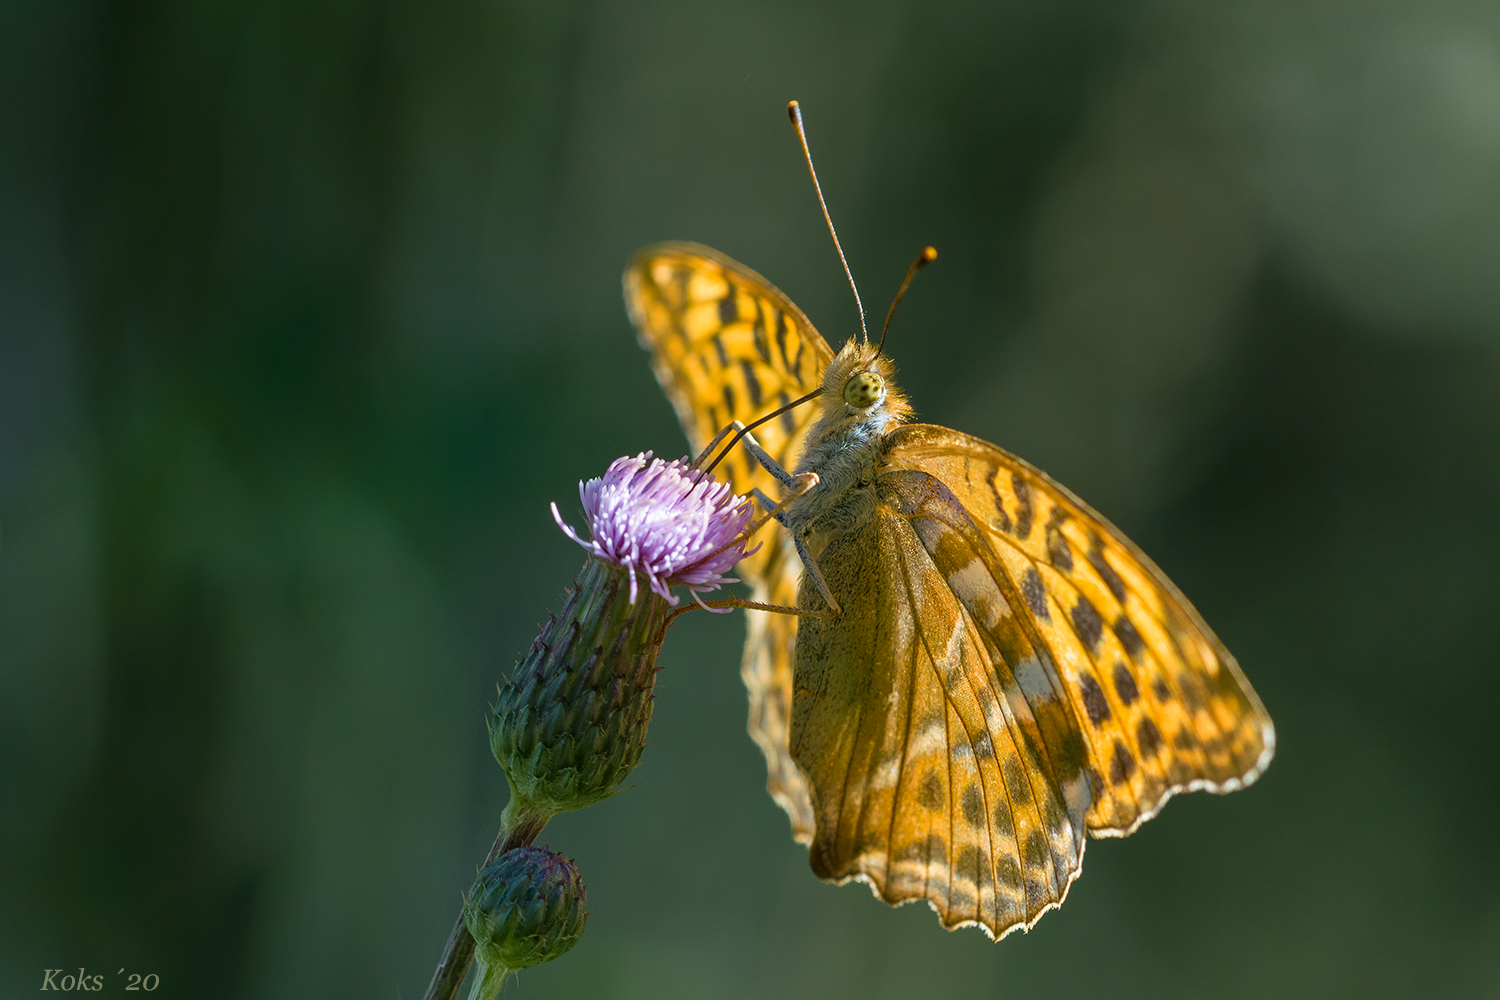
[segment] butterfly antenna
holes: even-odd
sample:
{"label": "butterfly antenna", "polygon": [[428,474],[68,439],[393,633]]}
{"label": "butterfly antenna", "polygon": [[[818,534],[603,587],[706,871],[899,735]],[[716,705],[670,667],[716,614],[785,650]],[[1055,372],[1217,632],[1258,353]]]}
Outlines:
{"label": "butterfly antenna", "polygon": [[841,246],[816,174],[805,133],[799,104],[795,99],[788,103],[788,112],[801,144],[812,180],[826,221],[853,292],[859,312],[862,334],[866,344],[869,340],[862,303],[850,269]]}
{"label": "butterfly antenna", "polygon": [[818,397],[822,392],[821,387],[804,396],[790,402],[764,415],[738,431],[712,462],[702,470],[704,475],[709,474],[728,454],[741,439],[756,427],[792,409]]}
{"label": "butterfly antenna", "polygon": [[936,260],[937,252],[933,246],[927,246],[919,254],[909,267],[903,280],[888,311],[885,321],[879,346],[874,357],[880,356],[896,308],[906,292],[916,273],[926,265]]}

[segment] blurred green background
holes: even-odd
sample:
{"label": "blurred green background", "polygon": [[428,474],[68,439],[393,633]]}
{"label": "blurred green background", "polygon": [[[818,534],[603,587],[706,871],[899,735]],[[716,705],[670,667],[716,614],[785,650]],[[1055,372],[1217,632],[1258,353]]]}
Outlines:
{"label": "blurred green background", "polygon": [[1279,725],[1279,758],[1250,791],[1179,799],[1128,841],[1095,841],[1065,907],[1002,944],[816,881],[764,788],[764,766],[744,730],[740,619],[687,615],[666,644],[651,747],[624,795],[554,822],[541,839],[579,860],[593,913],[579,948],[510,988],[527,997],[1155,997],[1500,996],[1500,609],[1500,9],[1490,0],[1050,0],[846,3],[100,2],[4,0],[0,18],[0,995],[30,995],[46,967],[159,974],[162,997],[419,997],[507,796],[484,739],[484,707],[582,560],[546,513],[552,499],[577,523],[576,483],[621,454],[686,447],[624,316],[618,275],[638,246],[672,237],[708,243],[769,276],[838,344],[855,316],[783,109],[798,97],[851,265],[877,318],[915,250],[932,242],[942,254],[908,296],[888,344],[922,418],[985,436],[1043,466],[1123,527],[1175,578],[1237,655]]}

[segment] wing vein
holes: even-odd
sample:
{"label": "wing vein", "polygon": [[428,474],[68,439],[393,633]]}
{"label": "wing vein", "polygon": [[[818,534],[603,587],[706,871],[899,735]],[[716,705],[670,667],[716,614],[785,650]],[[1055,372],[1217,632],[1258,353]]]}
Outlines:
{"label": "wing vein", "polygon": [[[953,799],[955,791],[950,714],[955,709],[942,682],[941,673],[934,664],[934,670],[937,676],[939,687],[944,696],[943,712],[944,730],[944,756],[948,774],[948,791],[945,810],[949,825],[945,853],[947,860],[947,877],[945,881],[946,902],[944,919],[951,915],[954,904],[954,854],[957,844],[954,835],[954,818]],[[929,840],[929,872],[931,868],[931,845]]]}
{"label": "wing vein", "polygon": [[[898,815],[907,754],[911,741],[917,678],[916,647],[911,646],[906,673],[909,678],[907,697],[907,710],[902,747],[899,755],[893,795],[891,815],[886,843],[886,864],[888,885],[892,856],[895,850],[894,844],[896,820]],[[910,599],[911,594],[908,580],[905,575],[905,563],[902,559],[903,583]]]}
{"label": "wing vein", "polygon": [[[901,577],[908,601],[907,607],[917,608],[916,595],[912,588],[910,568],[904,549],[897,543],[893,548],[900,567]],[[931,823],[930,818],[927,825],[929,836],[926,846],[927,860],[924,870],[923,898],[930,899],[931,845],[930,837]],[[922,651],[926,653],[929,665],[935,663],[924,629],[917,627],[913,629]],[[902,771],[904,777],[904,764],[910,744],[910,736],[902,755]],[[915,681],[918,666],[914,663],[911,672]],[[943,707],[945,734],[947,724],[945,703]],[[937,686],[942,690],[940,678]],[[880,525],[883,531],[884,525],[883,519]],[[896,813],[893,809],[893,825]],[[917,650],[914,646],[913,650],[914,656]]]}
{"label": "wing vein", "polygon": [[[992,834],[988,793],[986,789],[973,735],[965,724],[965,735],[969,746],[981,802],[983,823],[978,826],[983,832],[988,865],[990,869],[992,887],[996,885],[994,866],[994,839]],[[971,673],[965,672],[965,681],[980,712],[980,720],[986,734],[990,735],[990,744],[993,749],[994,734],[989,734],[988,722],[984,714],[984,702],[979,696],[979,690]],[[960,613],[973,625],[976,636],[983,634],[960,601]],[[982,894],[978,882],[978,872],[975,868],[976,912],[980,911]],[[988,655],[982,642],[976,645]],[[950,775],[951,771],[951,747],[950,743]],[[997,692],[997,701],[1002,695]],[[950,808],[950,816],[954,813]]]}

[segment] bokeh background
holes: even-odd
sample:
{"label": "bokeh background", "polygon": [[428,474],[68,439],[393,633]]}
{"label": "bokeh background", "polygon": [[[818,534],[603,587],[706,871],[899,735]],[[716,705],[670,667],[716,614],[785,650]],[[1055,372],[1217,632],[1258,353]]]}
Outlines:
{"label": "bokeh background", "polygon": [[526,997],[1155,997],[1500,996],[1500,148],[1500,9],[1490,0],[1087,0],[565,3],[6,0],[0,17],[0,994],[31,995],[45,967],[159,974],[162,997],[419,997],[506,799],[484,737],[483,709],[582,560],[546,513],[552,499],[577,521],[576,483],[623,453],[685,449],[621,308],[619,271],[636,247],[671,237],[710,243],[777,282],[837,344],[856,316],[783,111],[797,97],[851,264],[877,317],[917,248],[941,250],[904,304],[889,342],[921,417],[993,439],[1051,471],[1124,528],[1175,578],[1238,656],[1279,725],[1279,758],[1250,791],[1179,799],[1129,840],[1094,842],[1065,908],[1000,944],[811,877],[744,729],[739,619],[687,615],[665,646],[651,746],[627,793],[551,824],[541,839],[579,860],[593,912],[577,950],[510,987]]}

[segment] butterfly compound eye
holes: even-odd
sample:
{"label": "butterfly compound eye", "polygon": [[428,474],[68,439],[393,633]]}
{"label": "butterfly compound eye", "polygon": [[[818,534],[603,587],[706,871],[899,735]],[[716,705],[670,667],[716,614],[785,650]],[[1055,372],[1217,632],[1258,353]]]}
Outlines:
{"label": "butterfly compound eye", "polygon": [[844,395],[846,402],[857,408],[864,409],[876,402],[884,391],[884,380],[880,375],[869,371],[857,373],[846,384]]}

